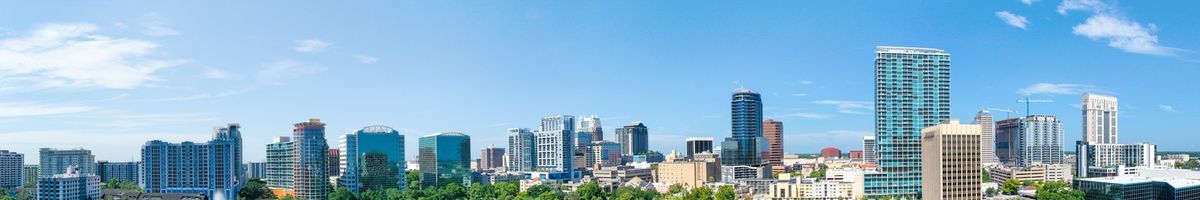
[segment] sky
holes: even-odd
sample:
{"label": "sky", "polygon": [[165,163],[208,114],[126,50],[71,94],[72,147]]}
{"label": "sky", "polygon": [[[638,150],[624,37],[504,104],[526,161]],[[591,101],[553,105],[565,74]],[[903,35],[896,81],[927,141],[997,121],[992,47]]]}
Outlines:
{"label": "sky", "polygon": [[[241,123],[246,161],[262,161],[271,137],[291,135],[291,124],[318,117],[327,124],[327,141],[336,148],[339,136],[372,124],[392,126],[406,136],[407,157],[416,157],[417,138],[437,132],[462,132],[471,136],[473,157],[486,145],[506,146],[506,128],[535,128],[543,115],[598,115],[610,140],[615,128],[638,120],[648,126],[652,151],[682,151],[687,137],[729,137],[731,92],[742,86],[762,93],[765,117],[783,121],[786,153],[814,153],[828,145],[846,150],[861,149],[861,136],[873,135],[873,62],[876,45],[938,48],[952,54],[952,116],[966,121],[985,108],[1016,110],[1013,117],[1027,113],[1018,99],[1052,100],[1031,105],[1030,113],[1058,115],[1066,130],[1064,145],[1080,139],[1080,97],[1085,91],[1113,95],[1120,99],[1120,142],[1159,144],[1159,151],[1200,151],[1198,106],[1200,75],[1200,11],[1200,1],[1013,0],[1009,1],[795,1],[723,3],[717,2],[622,1],[369,1],[347,2],[235,1],[164,2],[128,1],[67,2],[53,1],[11,2],[0,6],[0,149],[25,153],[26,163],[36,163],[38,147],[91,149],[99,160],[121,161],[138,160],[141,145],[148,141],[208,141],[214,125]],[[995,110],[996,119],[1011,115]]]}

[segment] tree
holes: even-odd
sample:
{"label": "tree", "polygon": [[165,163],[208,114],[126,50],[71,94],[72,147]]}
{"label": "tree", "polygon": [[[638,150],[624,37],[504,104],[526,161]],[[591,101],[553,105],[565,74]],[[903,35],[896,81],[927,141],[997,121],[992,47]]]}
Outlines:
{"label": "tree", "polygon": [[466,189],[460,183],[456,182],[449,182],[444,186],[439,189],[441,189],[437,196],[441,198],[434,198],[436,199],[463,199],[467,196]]}
{"label": "tree", "polygon": [[996,196],[997,192],[998,191],[994,188],[990,188],[990,187],[986,190],[985,195],[989,197]]}
{"label": "tree", "polygon": [[731,185],[723,185],[718,188],[716,193],[715,194],[715,199],[718,200],[732,200],[736,199],[736,195],[734,189]]}
{"label": "tree", "polygon": [[713,200],[713,192],[711,188],[710,187],[702,186],[701,186],[691,189],[685,197],[684,199],[701,200]]}
{"label": "tree", "polygon": [[518,183],[514,182],[502,182],[500,183],[496,183],[494,187],[498,196],[502,199],[507,197],[508,198],[516,197],[521,192]]}
{"label": "tree", "polygon": [[1008,195],[1015,195],[1021,186],[1021,183],[1015,179],[1008,179],[1003,182],[1002,187],[1002,193]]}
{"label": "tree", "polygon": [[356,200],[360,199],[358,194],[349,190],[348,188],[342,187],[338,187],[335,191],[329,194],[329,199],[332,200]]}
{"label": "tree", "polygon": [[1060,181],[1050,181],[1046,182],[1039,186],[1035,195],[1036,199],[1043,200],[1083,200],[1084,193],[1083,191],[1075,190],[1067,186],[1066,182]]}
{"label": "tree", "polygon": [[142,192],[143,190],[135,182],[126,180],[111,180],[104,183],[101,188],[104,189],[113,189],[127,191],[133,191]]}
{"label": "tree", "polygon": [[489,200],[497,198],[496,193],[492,185],[488,184],[472,183],[468,189],[468,199],[484,199]]}
{"label": "tree", "polygon": [[986,183],[987,182],[991,182],[990,172],[987,170],[981,170],[981,176],[982,182]]}
{"label": "tree", "polygon": [[822,178],[824,177],[826,173],[826,169],[824,168],[819,168],[821,169],[815,170],[810,174],[809,178]]}
{"label": "tree", "polygon": [[273,192],[267,187],[265,182],[259,179],[250,179],[242,189],[238,193],[239,198],[248,200],[269,199],[274,199],[276,198]]}
{"label": "tree", "polygon": [[600,188],[596,182],[589,182],[581,185],[576,189],[576,192],[582,200],[592,200],[597,198],[602,199],[607,196],[602,188]]}
{"label": "tree", "polygon": [[1183,169],[1195,169],[1200,168],[1200,161],[1196,160],[1191,160],[1187,162],[1176,163],[1175,166],[1176,168]]}
{"label": "tree", "polygon": [[298,200],[300,199],[292,195],[287,195],[282,198],[279,199],[282,200]]}

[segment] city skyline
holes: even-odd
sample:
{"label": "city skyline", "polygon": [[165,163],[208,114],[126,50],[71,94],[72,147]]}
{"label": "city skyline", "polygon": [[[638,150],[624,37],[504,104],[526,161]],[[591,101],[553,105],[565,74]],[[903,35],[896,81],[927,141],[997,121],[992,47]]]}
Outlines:
{"label": "city skyline", "polygon": [[[0,61],[0,131],[2,149],[24,154],[25,164],[37,163],[39,148],[91,150],[97,160],[134,161],[145,141],[207,141],[210,127],[238,122],[242,127],[244,162],[264,162],[266,146],[273,136],[291,135],[292,123],[318,117],[328,124],[327,146],[336,147],[338,138],[370,124],[388,125],[406,136],[406,159],[414,159],[418,137],[439,132],[462,132],[481,142],[471,143],[472,158],[478,158],[479,148],[506,140],[507,128],[536,128],[540,118],[553,115],[598,116],[606,124],[603,138],[614,138],[615,128],[634,120],[647,123],[651,150],[660,152],[683,151],[686,137],[730,137],[728,91],[743,87],[762,93],[763,117],[787,122],[783,144],[786,153],[813,153],[830,145],[846,151],[861,149],[862,137],[874,135],[871,64],[874,46],[908,46],[944,49],[955,57],[952,118],[969,119],[984,107],[1025,111],[1017,100],[1026,97],[1055,101],[1030,105],[1034,114],[1054,115],[1062,122],[1064,151],[1074,151],[1073,141],[1082,140],[1079,100],[1084,92],[1112,95],[1121,100],[1121,143],[1155,143],[1161,151],[1197,151],[1200,145],[1180,138],[1199,138],[1187,126],[1200,120],[1195,113],[1200,81],[1183,75],[1199,72],[1195,50],[1200,48],[1200,38],[1188,37],[1198,29],[1189,20],[1200,16],[1185,9],[1200,6],[1200,2],[1177,2],[1184,5],[1165,5],[1134,1],[1104,4],[1104,8],[1076,7],[1057,1],[1038,1],[1027,5],[1017,1],[990,2],[890,2],[802,3],[787,5],[695,5],[653,4],[633,9],[618,5],[588,6],[525,2],[501,5],[442,2],[398,3],[382,5],[311,4],[279,9],[268,17],[254,17],[277,2],[247,2],[216,17],[205,13],[219,3],[99,2],[78,6],[15,3],[0,10],[0,56],[48,56],[47,52],[22,49],[23,44],[50,49],[117,56],[88,63],[57,63],[46,60]],[[1106,28],[1127,28],[1149,36],[1125,38],[1103,34]],[[884,16],[905,21],[947,21],[936,24],[916,24],[916,29],[876,19]],[[341,13],[345,10],[364,10],[344,16],[313,18],[310,12]],[[72,41],[90,41],[107,48],[81,49],[67,44]],[[955,8],[961,12],[923,13],[919,10]],[[48,33],[64,33],[56,40],[35,40]],[[1127,46],[1122,39],[1149,42],[1146,46]],[[1006,112],[992,112],[996,122],[1010,117]],[[64,54],[52,54],[73,60],[89,56]],[[307,21],[299,24],[277,23],[282,19]],[[44,67],[27,68],[29,63],[46,63]],[[653,13],[658,9],[678,10],[672,13]],[[95,75],[62,75],[82,72]],[[363,9],[389,7],[396,10]]]}

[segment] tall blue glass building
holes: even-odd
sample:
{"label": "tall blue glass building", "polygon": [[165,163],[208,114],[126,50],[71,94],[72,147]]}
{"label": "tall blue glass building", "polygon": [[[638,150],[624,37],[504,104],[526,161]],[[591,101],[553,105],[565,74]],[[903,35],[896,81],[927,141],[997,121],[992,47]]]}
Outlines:
{"label": "tall blue glass building", "polygon": [[421,137],[419,140],[419,154],[418,158],[421,175],[421,184],[428,186],[443,185],[451,182],[465,182],[470,169],[470,136],[457,132],[445,132]]}
{"label": "tall blue glass building", "polygon": [[950,89],[951,73],[950,54],[939,49],[925,48],[879,46],[877,50],[874,64],[876,85],[875,107],[876,123],[875,128],[876,156],[879,167],[877,173],[869,173],[865,175],[864,192],[866,196],[886,196],[919,197],[921,189],[921,130],[950,119]]}
{"label": "tall blue glass building", "polygon": [[198,193],[203,194],[211,199],[237,199],[237,194],[244,185],[246,180],[240,155],[241,139],[238,124],[229,124],[215,129],[212,141],[205,143],[195,143],[191,142],[171,143],[155,140],[147,142],[142,148],[142,169],[140,186],[148,193]]}
{"label": "tall blue glass building", "polygon": [[328,152],[329,148],[325,136],[325,124],[318,119],[314,118],[308,121],[294,124],[292,141],[293,149],[293,188],[297,198],[304,199],[327,199],[330,191],[330,182],[328,174]]}
{"label": "tall blue glass building", "polygon": [[740,88],[733,91],[731,106],[731,120],[732,136],[725,139],[721,146],[721,166],[759,166],[764,164],[763,159],[767,152],[767,144],[762,132],[763,128],[762,123],[763,119],[762,106],[763,106],[760,94],[745,88]]}
{"label": "tall blue glass building", "polygon": [[402,190],[406,188],[407,182],[404,143],[404,136],[389,126],[374,125],[365,127],[341,138],[340,157],[340,166],[342,174],[338,178],[339,187],[345,187],[357,191],[372,189],[398,188]]}

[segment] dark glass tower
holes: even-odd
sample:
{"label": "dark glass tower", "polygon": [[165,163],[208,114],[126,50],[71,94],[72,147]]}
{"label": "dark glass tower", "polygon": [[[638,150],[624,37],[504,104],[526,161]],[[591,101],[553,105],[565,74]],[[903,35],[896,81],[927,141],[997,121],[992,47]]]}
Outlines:
{"label": "dark glass tower", "polygon": [[766,141],[762,133],[763,128],[762,123],[763,119],[762,108],[762,103],[760,94],[748,89],[740,88],[733,92],[731,104],[732,105],[731,112],[732,137],[727,137],[722,144],[721,159],[722,166],[759,166],[763,164],[763,158],[767,152],[767,148]]}

